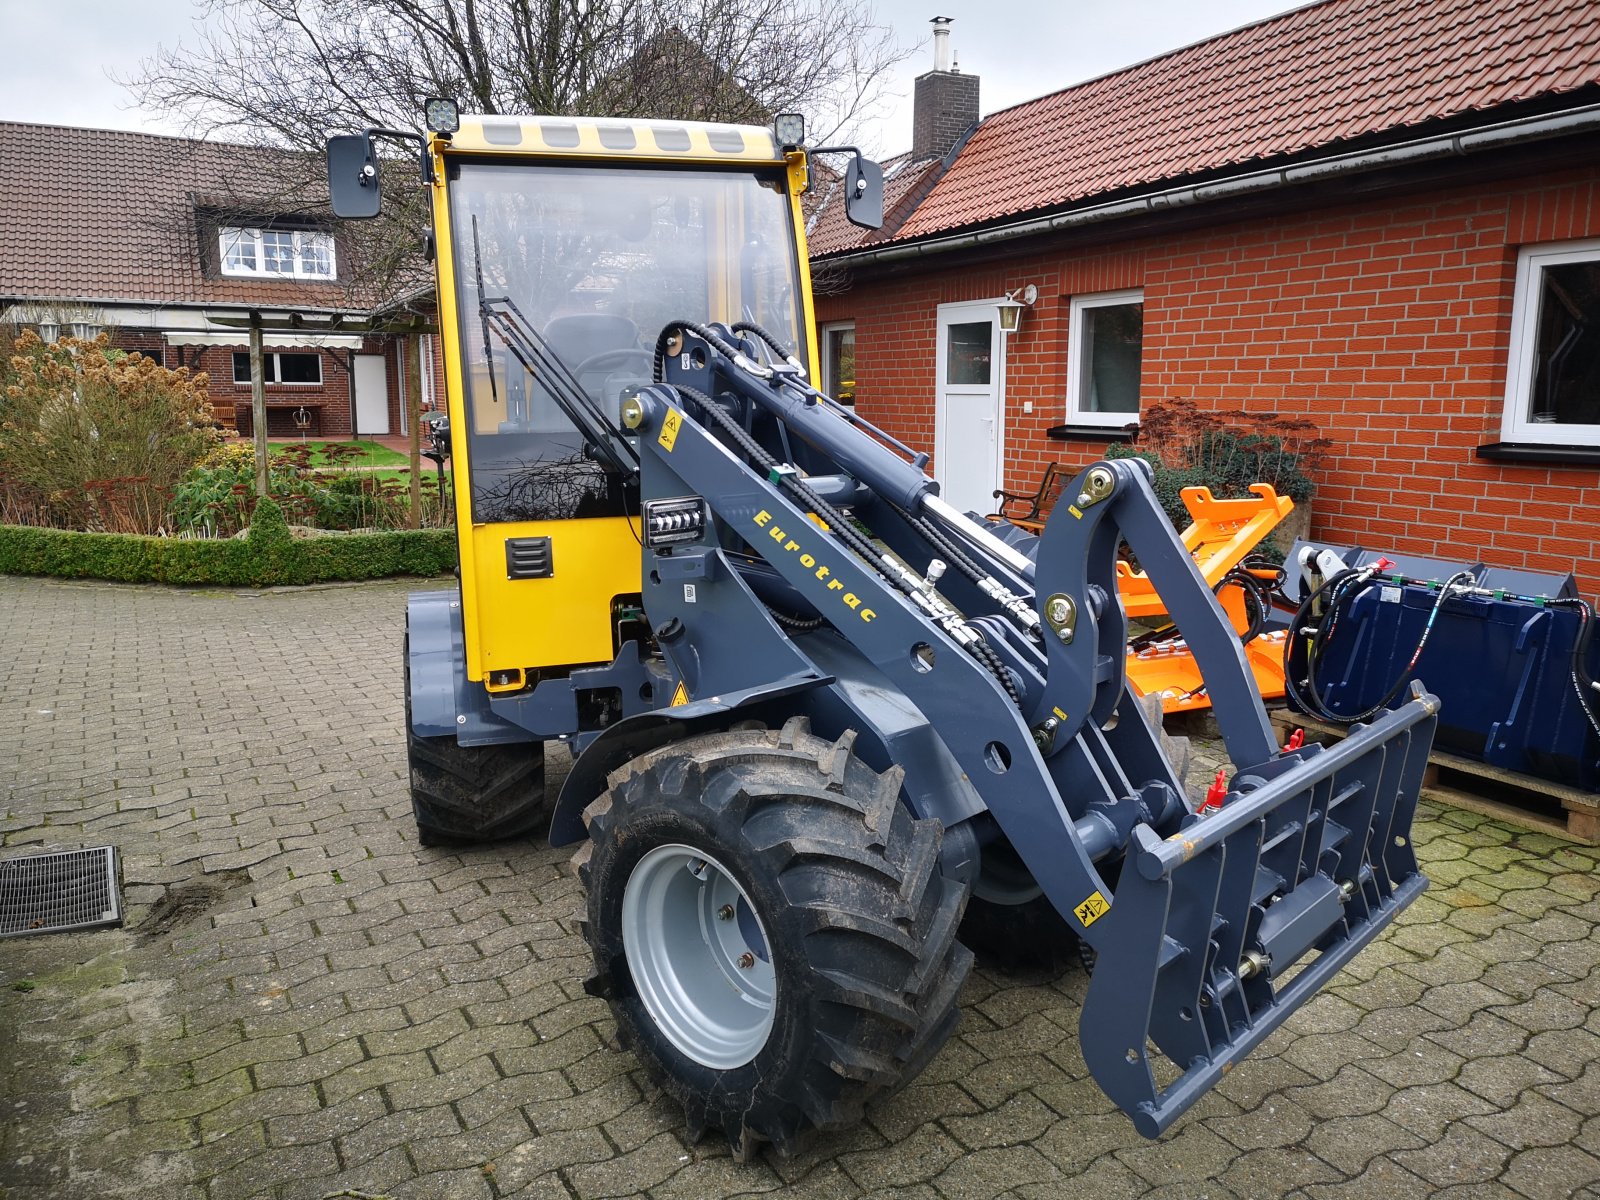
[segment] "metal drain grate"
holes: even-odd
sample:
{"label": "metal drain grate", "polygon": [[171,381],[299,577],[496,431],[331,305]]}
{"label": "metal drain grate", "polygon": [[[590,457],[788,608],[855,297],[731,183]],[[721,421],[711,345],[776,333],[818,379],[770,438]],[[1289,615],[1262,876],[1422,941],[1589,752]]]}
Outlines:
{"label": "metal drain grate", "polygon": [[119,885],[118,855],[115,847],[108,846],[0,860],[0,938],[67,931],[122,924],[123,917]]}

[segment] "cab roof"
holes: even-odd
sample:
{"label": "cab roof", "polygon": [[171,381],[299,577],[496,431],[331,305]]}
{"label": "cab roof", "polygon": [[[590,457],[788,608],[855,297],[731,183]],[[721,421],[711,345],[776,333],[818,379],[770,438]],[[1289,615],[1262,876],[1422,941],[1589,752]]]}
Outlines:
{"label": "cab roof", "polygon": [[692,121],[557,116],[527,117],[492,115],[461,115],[459,130],[440,148],[455,151],[593,157],[633,157],[658,160],[743,161],[779,163],[785,160],[770,128]]}

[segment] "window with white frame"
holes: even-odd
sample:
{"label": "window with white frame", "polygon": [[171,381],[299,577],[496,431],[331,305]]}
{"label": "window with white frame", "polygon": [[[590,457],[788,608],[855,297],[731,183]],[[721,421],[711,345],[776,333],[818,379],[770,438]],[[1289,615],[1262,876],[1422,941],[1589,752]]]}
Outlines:
{"label": "window with white frame", "polygon": [[221,272],[227,276],[314,279],[335,279],[335,260],[333,240],[330,234],[317,231],[224,227],[219,230]]}
{"label": "window with white frame", "polygon": [[[322,361],[320,353],[287,353],[269,352],[262,355],[263,382],[267,384],[285,384],[318,385],[322,383]],[[250,356],[248,352],[233,352],[233,377],[236,384],[248,386],[251,382]]]}
{"label": "window with white frame", "polygon": [[1075,296],[1070,303],[1069,322],[1067,423],[1121,427],[1138,421],[1142,350],[1143,292],[1139,289]]}
{"label": "window with white frame", "polygon": [[840,322],[822,325],[820,332],[822,359],[822,391],[844,403],[853,405],[855,388],[855,344],[856,328],[854,322]]}
{"label": "window with white frame", "polygon": [[1526,247],[1519,254],[1514,298],[1506,401],[1501,437],[1506,442],[1600,445],[1600,239]]}

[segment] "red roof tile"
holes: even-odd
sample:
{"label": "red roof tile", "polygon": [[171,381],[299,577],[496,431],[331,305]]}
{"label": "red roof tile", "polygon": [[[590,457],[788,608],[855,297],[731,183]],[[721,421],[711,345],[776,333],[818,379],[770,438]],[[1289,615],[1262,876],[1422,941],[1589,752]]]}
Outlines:
{"label": "red roof tile", "polygon": [[0,192],[0,295],[27,299],[230,303],[336,308],[350,305],[341,286],[290,281],[207,278],[202,268],[196,210],[219,197],[252,197],[269,214],[314,211],[324,199],[313,186],[285,192],[285,172],[264,169],[269,155],[286,161],[286,154],[228,144],[125,132],[0,122],[0,176],[8,184]]}
{"label": "red roof tile", "polygon": [[[998,113],[984,120],[957,159],[891,240],[906,240],[1061,206],[1105,194],[1327,148],[1356,139],[1399,134],[1421,125],[1600,84],[1600,4],[1593,0],[1325,0]],[[830,253],[814,242],[813,254]]]}

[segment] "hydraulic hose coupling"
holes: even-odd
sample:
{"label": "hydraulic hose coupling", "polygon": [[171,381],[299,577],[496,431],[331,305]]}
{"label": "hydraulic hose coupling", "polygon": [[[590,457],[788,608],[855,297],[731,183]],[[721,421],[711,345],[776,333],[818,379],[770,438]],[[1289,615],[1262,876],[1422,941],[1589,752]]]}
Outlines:
{"label": "hydraulic hose coupling", "polygon": [[1199,815],[1204,815],[1221,809],[1228,793],[1228,787],[1226,781],[1226,768],[1218,769],[1214,780],[1207,790],[1204,800],[1198,810]]}

